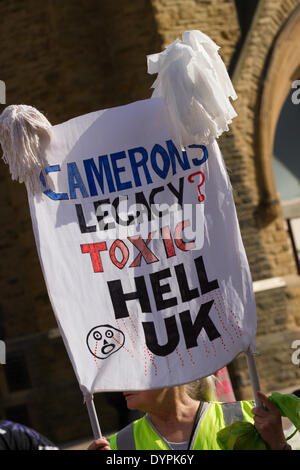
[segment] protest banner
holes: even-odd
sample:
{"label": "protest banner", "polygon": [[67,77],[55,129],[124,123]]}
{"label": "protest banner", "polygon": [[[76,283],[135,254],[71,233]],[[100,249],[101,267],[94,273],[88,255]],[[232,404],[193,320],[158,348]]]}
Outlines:
{"label": "protest banner", "polygon": [[183,151],[171,138],[165,106],[161,99],[154,98],[120,107],[92,113],[53,127],[51,140],[45,151],[49,166],[42,173],[43,195],[28,195],[36,242],[51,302],[82,391],[148,389],[188,382],[218,370],[251,345],[255,331],[255,309],[248,266],[239,231],[230,184],[217,143],[207,146],[192,144]]}

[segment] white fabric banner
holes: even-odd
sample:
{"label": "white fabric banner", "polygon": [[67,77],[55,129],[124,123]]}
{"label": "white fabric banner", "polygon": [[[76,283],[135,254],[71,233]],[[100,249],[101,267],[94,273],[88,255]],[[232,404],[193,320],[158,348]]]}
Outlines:
{"label": "white fabric banner", "polygon": [[60,330],[82,391],[86,392],[151,389],[185,383],[209,375],[226,365],[240,352],[255,347],[256,311],[249,268],[241,238],[230,184],[219,148],[215,141],[207,146],[191,144],[183,149],[172,138],[163,99],[153,98],[124,106],[91,113],[53,127],[51,140],[46,149],[47,166],[40,176],[45,190],[42,195],[29,197],[34,233],[47,288]]}

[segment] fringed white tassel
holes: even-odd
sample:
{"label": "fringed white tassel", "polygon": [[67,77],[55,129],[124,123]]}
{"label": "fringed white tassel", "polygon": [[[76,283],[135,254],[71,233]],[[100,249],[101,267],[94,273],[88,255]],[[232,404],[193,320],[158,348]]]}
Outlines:
{"label": "fringed white tassel", "polygon": [[50,137],[51,125],[45,116],[32,106],[22,105],[11,105],[4,109],[0,117],[0,141],[3,152],[3,159],[9,166],[12,179],[26,184],[27,190],[34,194],[38,193],[42,191],[42,186],[39,178],[40,172],[47,165],[42,150],[42,144],[46,139]]}
{"label": "fringed white tassel", "polygon": [[188,31],[182,34],[182,41],[177,39],[162,52],[147,56],[149,74],[158,74],[157,78],[151,87],[155,89],[151,97],[164,97],[173,131],[178,137],[182,145],[186,146],[192,143],[202,143],[207,145],[229,128],[228,126],[237,115],[228,98],[238,99],[224,64],[218,53],[219,47],[207,36],[199,31]]}

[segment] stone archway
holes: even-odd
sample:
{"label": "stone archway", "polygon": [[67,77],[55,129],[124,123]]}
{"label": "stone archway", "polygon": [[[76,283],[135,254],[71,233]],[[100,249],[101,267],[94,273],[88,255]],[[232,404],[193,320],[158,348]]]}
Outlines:
{"label": "stone archway", "polygon": [[266,66],[266,72],[263,84],[262,93],[258,117],[257,139],[258,159],[258,168],[260,173],[261,187],[261,214],[265,222],[269,222],[276,218],[280,213],[280,202],[276,189],[272,163],[273,157],[273,146],[276,128],[278,120],[283,104],[291,89],[292,84],[295,80],[300,78],[300,4],[291,14],[275,39]]}

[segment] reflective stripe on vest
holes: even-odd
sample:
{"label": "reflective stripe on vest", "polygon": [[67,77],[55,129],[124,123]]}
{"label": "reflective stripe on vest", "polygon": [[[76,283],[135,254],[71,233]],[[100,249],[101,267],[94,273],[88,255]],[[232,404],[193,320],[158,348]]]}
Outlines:
{"label": "reflective stripe on vest", "polygon": [[[217,432],[224,427],[229,425],[236,421],[245,421],[254,422],[250,411],[253,406],[251,402],[244,401],[242,402],[216,403],[204,403],[203,413],[201,415],[191,443],[190,449],[216,450],[220,449],[216,439]],[[144,450],[156,450],[154,449],[169,450],[166,442],[153,428],[146,418],[146,416],[132,423],[117,433],[115,443],[117,447],[111,446],[119,450]]]}
{"label": "reflective stripe on vest", "polygon": [[132,422],[118,433],[116,437],[117,447],[118,450],[136,450],[134,435],[134,423]]}
{"label": "reflective stripe on vest", "polygon": [[241,403],[239,402],[230,402],[226,403],[222,403],[222,409],[225,422],[225,425],[228,426],[234,422],[237,421],[243,421],[244,419]]}

